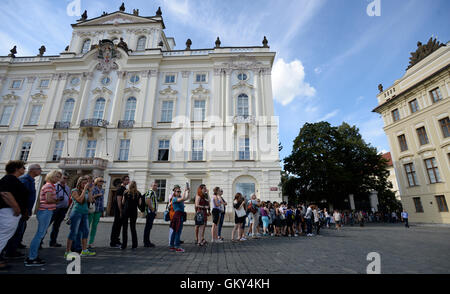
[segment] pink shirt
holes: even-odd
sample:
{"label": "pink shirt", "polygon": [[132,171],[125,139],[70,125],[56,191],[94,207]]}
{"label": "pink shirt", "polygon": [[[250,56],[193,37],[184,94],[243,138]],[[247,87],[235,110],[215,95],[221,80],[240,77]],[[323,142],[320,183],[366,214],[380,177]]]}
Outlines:
{"label": "pink shirt", "polygon": [[46,203],[47,198],[46,194],[49,193],[51,193],[51,197],[49,198],[56,200],[56,190],[55,185],[54,185],[50,183],[46,183],[42,188],[40,194],[40,206],[39,210],[55,210],[56,208],[56,203],[52,203],[50,204]]}

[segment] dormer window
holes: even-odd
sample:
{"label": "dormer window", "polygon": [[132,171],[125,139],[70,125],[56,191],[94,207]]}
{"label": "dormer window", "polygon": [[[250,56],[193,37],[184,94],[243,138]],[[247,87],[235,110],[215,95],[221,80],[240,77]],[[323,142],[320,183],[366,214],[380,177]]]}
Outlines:
{"label": "dormer window", "polygon": [[89,52],[90,48],[91,41],[90,39],[86,39],[83,44],[81,53],[84,54],[88,52]]}

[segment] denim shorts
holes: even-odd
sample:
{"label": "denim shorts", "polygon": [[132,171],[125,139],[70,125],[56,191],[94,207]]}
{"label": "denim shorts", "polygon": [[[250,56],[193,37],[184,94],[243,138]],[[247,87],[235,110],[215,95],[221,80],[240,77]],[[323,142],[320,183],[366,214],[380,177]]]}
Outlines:
{"label": "denim shorts", "polygon": [[70,232],[68,238],[69,239],[73,241],[75,241],[77,236],[80,231],[81,235],[81,239],[87,239],[89,235],[89,227],[88,214],[82,214],[75,211],[73,211],[70,217],[71,222],[70,227]]}

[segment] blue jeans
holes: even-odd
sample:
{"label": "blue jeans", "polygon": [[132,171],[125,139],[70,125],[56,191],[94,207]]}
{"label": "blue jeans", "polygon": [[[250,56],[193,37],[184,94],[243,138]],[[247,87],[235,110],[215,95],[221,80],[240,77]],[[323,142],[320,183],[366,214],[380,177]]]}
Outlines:
{"label": "blue jeans", "polygon": [[31,261],[32,260],[36,259],[38,256],[38,251],[42,240],[46,234],[48,228],[53,215],[53,210],[49,210],[45,209],[47,210],[40,210],[37,212],[37,216],[38,226],[37,231],[30,245],[30,248],[28,257]]}
{"label": "blue jeans", "polygon": [[312,234],[312,220],[310,219],[306,219],[307,227],[307,234]]}
{"label": "blue jeans", "polygon": [[179,230],[177,231],[179,232],[172,232],[170,240],[170,247],[180,248],[180,240],[183,227],[183,222],[181,221]]}
{"label": "blue jeans", "polygon": [[70,217],[71,222],[70,227],[70,232],[68,238],[69,239],[73,241],[77,241],[77,236],[80,231],[81,235],[81,239],[87,239],[89,235],[89,229],[88,214],[82,214],[75,211],[73,211]]}

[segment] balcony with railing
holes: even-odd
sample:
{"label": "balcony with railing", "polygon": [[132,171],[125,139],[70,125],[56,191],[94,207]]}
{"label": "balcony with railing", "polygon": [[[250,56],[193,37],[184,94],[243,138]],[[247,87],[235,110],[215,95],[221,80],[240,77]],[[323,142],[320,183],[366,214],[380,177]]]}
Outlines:
{"label": "balcony with railing", "polygon": [[80,126],[81,128],[92,127],[106,128],[109,124],[109,122],[105,120],[101,119],[91,118],[89,119],[85,119],[81,121]]}
{"label": "balcony with railing", "polygon": [[134,125],[135,121],[133,120],[120,120],[118,123],[118,128],[121,129],[130,129],[134,127]]}
{"label": "balcony with railing", "polygon": [[59,122],[55,122],[54,125],[54,129],[60,130],[63,129],[69,129],[70,127],[70,122],[60,121]]}
{"label": "balcony with railing", "polygon": [[107,168],[108,160],[100,158],[60,158],[60,162],[58,166],[60,169],[67,170],[88,170],[97,169],[104,170]]}

